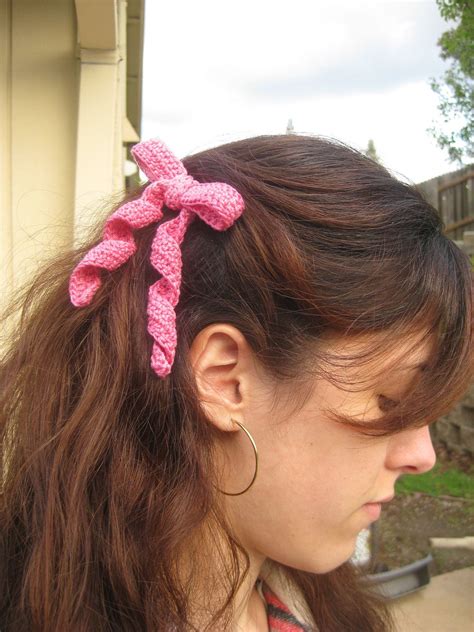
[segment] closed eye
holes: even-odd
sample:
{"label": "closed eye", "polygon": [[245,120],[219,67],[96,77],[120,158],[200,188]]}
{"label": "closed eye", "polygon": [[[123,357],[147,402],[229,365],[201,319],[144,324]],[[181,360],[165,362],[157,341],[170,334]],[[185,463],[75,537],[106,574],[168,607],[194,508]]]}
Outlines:
{"label": "closed eye", "polygon": [[378,394],[378,405],[380,409],[383,412],[390,410],[395,407],[399,404],[399,402],[380,394],[379,396]]}

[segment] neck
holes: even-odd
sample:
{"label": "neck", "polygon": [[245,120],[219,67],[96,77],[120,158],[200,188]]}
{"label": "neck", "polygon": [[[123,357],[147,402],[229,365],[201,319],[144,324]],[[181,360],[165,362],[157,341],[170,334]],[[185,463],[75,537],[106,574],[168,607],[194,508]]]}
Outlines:
{"label": "neck", "polygon": [[[187,561],[183,560],[180,564],[181,579],[186,588],[189,599],[191,622],[198,629],[205,629],[214,615],[226,601],[228,584],[224,579],[229,576],[229,564],[222,564],[222,549],[217,543],[214,536],[212,547],[202,547],[202,541],[198,547],[192,547],[194,553],[188,552]],[[233,615],[230,623],[226,629],[232,632],[268,632],[266,605],[255,586],[265,558],[247,550],[250,561],[249,570],[242,583],[237,590],[232,603]],[[201,552],[211,550],[211,554],[205,555]]]}
{"label": "neck", "polygon": [[249,572],[242,585],[237,592],[234,600],[235,608],[235,614],[233,620],[231,629],[235,632],[268,632],[268,627],[266,605],[258,591],[256,584],[262,563],[256,564],[252,564],[252,557]]}

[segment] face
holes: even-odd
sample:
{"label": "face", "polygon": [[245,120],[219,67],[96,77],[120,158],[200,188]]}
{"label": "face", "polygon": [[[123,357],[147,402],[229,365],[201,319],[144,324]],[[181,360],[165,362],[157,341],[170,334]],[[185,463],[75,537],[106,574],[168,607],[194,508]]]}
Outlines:
{"label": "face", "polygon": [[[416,369],[408,367],[423,361],[426,354],[419,350],[411,356],[401,345],[398,351],[403,359],[374,389],[357,392],[348,392],[321,378],[310,384],[309,395],[301,409],[294,411],[294,403],[285,405],[285,395],[291,396],[291,389],[284,393],[277,410],[272,409],[273,392],[266,381],[260,379],[243,361],[241,374],[235,371],[235,379],[239,379],[240,393],[226,409],[233,418],[241,420],[251,433],[257,445],[259,459],[257,479],[244,495],[224,497],[236,533],[248,551],[257,558],[268,558],[305,571],[324,573],[336,568],[352,556],[358,533],[376,519],[364,505],[393,495],[396,480],[404,473],[418,474],[433,468],[436,459],[428,428],[411,429],[387,438],[364,436],[355,430],[329,420],[324,409],[333,408],[367,422],[379,415],[379,394],[394,400],[402,396],[404,384]],[[231,492],[243,490],[250,483],[255,467],[254,451],[244,431],[225,432],[222,444],[224,489]]]}

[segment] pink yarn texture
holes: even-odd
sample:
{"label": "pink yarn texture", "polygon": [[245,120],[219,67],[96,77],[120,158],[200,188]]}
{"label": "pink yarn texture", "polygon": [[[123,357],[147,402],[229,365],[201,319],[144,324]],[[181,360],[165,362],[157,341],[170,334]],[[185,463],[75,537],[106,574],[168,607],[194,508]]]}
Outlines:
{"label": "pink yarn texture", "polygon": [[196,215],[216,230],[223,231],[230,227],[244,210],[244,200],[235,188],[225,183],[200,183],[188,174],[182,162],[157,138],[136,144],[131,150],[134,160],[150,181],[139,199],[126,203],[114,212],[107,220],[103,235],[103,241],[91,249],[73,270],[69,282],[69,292],[72,304],[77,307],[88,305],[101,285],[100,269],[113,271],[126,262],[137,251],[132,231],[159,221],[163,217],[162,207],[180,211],[176,217],[158,226],[151,248],[150,260],[155,269],[163,276],[149,288],[147,309],[148,321],[147,329],[153,340],[151,367],[160,378],[169,374],[174,360],[177,341],[175,307],[179,300],[182,268],[181,245],[187,228]]}

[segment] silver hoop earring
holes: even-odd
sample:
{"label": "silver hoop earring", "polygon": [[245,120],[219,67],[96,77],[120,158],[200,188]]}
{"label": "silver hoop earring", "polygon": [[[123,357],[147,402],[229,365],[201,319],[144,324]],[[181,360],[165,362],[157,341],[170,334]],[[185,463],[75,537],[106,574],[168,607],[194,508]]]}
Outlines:
{"label": "silver hoop earring", "polygon": [[252,436],[245,426],[241,423],[231,418],[231,420],[238,424],[244,431],[248,437],[252,445],[255,455],[255,469],[253,477],[250,483],[243,491],[235,493],[226,492],[219,489],[220,492],[226,495],[233,496],[237,496],[242,494],[246,492],[253,484],[256,478],[258,470],[258,452],[257,447],[254,440]]}

